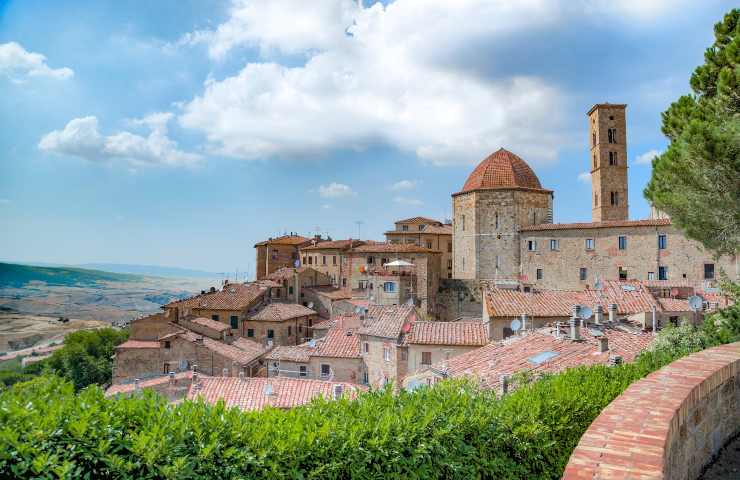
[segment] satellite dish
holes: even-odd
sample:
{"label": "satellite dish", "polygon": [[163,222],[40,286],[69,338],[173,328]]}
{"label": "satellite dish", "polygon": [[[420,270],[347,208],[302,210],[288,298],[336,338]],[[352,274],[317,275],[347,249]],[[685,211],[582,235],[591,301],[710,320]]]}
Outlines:
{"label": "satellite dish", "polygon": [[702,309],[703,305],[703,299],[702,297],[697,295],[693,295],[688,298],[688,302],[690,307],[693,311],[698,311]]}
{"label": "satellite dish", "polygon": [[522,325],[521,326],[521,322],[519,319],[515,319],[511,321],[510,326],[511,330],[515,332],[520,330]]}
{"label": "satellite dish", "polygon": [[295,268],[299,268],[300,266],[300,262],[297,258],[294,262],[294,266]]}
{"label": "satellite dish", "polygon": [[584,305],[580,305],[578,311],[578,315],[580,319],[586,320],[590,319],[593,313],[592,309],[589,307]]}
{"label": "satellite dish", "polygon": [[354,312],[359,315],[363,313],[363,308],[359,306],[357,306],[356,308],[355,306]]}
{"label": "satellite dish", "polygon": [[308,308],[312,309],[314,305],[314,302],[309,302],[308,304]]}

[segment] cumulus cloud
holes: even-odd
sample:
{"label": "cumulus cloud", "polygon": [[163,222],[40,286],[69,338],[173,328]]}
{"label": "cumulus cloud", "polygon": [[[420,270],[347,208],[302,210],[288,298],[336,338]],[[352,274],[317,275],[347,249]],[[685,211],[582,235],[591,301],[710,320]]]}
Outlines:
{"label": "cumulus cloud", "polygon": [[418,181],[414,180],[400,180],[390,186],[390,190],[396,191],[411,190],[415,189],[418,185]]}
{"label": "cumulus cloud", "polygon": [[245,159],[312,156],[340,149],[362,149],[374,144],[383,144],[416,154],[418,158],[436,164],[473,163],[503,145],[536,162],[556,159],[558,144],[562,141],[559,111],[564,98],[558,88],[535,76],[515,75],[490,80],[450,64],[450,49],[469,50],[471,41],[493,41],[521,27],[547,24],[560,14],[543,0],[481,2],[477,0],[462,2],[400,0],[387,6],[378,3],[366,9],[351,1],[320,2],[234,2],[230,18],[213,32],[199,32],[198,37],[208,42],[213,56],[221,56],[236,46],[256,46],[267,56],[273,51],[305,54],[305,64],[280,65],[280,56],[257,63],[249,63],[234,76],[206,82],[203,93],[184,105],[179,121],[185,127],[202,131],[216,152]]}
{"label": "cumulus cloud", "polygon": [[38,53],[29,52],[22,46],[14,41],[8,43],[0,44],[0,74],[7,77],[16,82],[20,82],[29,77],[48,77],[58,79],[64,79],[71,78],[74,74],[73,70],[67,67],[57,68],[52,68],[47,65],[45,56]]}
{"label": "cumulus cloud", "polygon": [[663,153],[659,150],[656,149],[652,149],[636,157],[634,161],[635,165],[651,165],[653,159],[657,156],[661,155]]}
{"label": "cumulus cloud", "polygon": [[583,172],[578,175],[578,181],[582,182],[583,183],[591,183],[591,173],[589,172]]}
{"label": "cumulus cloud", "polygon": [[394,202],[400,204],[412,206],[421,206],[424,204],[421,200],[413,198],[406,197],[400,196],[398,196],[394,198]]}
{"label": "cumulus cloud", "polygon": [[345,197],[352,196],[356,195],[356,191],[355,193],[349,185],[333,182],[327,185],[323,185],[319,186],[318,190],[319,194],[322,198],[340,198]]}
{"label": "cumulus cloud", "polygon": [[180,150],[175,142],[168,137],[167,124],[172,117],[172,113],[156,113],[140,119],[131,120],[130,124],[143,126],[151,130],[147,137],[124,131],[107,136],[101,134],[98,127],[98,119],[94,116],[73,119],[63,129],[50,132],[41,139],[38,146],[42,151],[74,156],[96,162],[111,162],[117,160],[123,160],[134,166],[160,165],[167,166],[186,166],[195,164],[201,159],[200,155]]}

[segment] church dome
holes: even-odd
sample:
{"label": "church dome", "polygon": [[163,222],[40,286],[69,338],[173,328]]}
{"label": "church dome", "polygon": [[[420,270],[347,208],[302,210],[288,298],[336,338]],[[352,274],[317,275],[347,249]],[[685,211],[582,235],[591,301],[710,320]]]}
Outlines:
{"label": "church dome", "polygon": [[483,160],[472,172],[465,183],[460,193],[483,189],[517,189],[521,188],[528,189],[544,190],[541,185],[539,180],[534,172],[528,164],[518,156],[505,149],[501,148]]}

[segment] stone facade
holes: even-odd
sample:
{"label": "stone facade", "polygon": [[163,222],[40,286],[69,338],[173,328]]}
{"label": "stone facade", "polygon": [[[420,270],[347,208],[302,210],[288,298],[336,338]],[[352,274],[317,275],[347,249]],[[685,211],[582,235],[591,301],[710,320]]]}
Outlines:
{"label": "stone facade", "polygon": [[[408,346],[408,372],[413,373],[421,369],[443,361],[448,360],[464,353],[480,348],[480,346],[441,345],[424,345],[412,344]],[[424,362],[424,356],[432,360],[427,363]]]}
{"label": "stone facade", "polygon": [[454,321],[462,319],[480,319],[482,308],[481,282],[476,280],[446,279],[442,279],[440,286],[440,290],[438,296],[438,319],[441,321]]}
{"label": "stone facade", "polygon": [[400,383],[406,375],[408,370],[408,350],[406,346],[399,345],[397,339],[392,339],[374,336],[362,335],[361,354],[364,360],[363,382],[375,388],[381,388],[388,383],[392,382],[399,387]]}
{"label": "stone facade", "polygon": [[[708,283],[715,285],[722,271],[732,279],[738,279],[738,257],[723,257],[717,260],[697,243],[688,239],[666,219],[652,221],[621,222],[617,226],[586,224],[573,224],[572,229],[562,224],[556,230],[548,227],[527,229],[522,232],[520,251],[522,267],[521,280],[536,287],[563,290],[578,290],[594,286],[597,276],[602,280],[614,280],[619,279],[684,281],[694,284]],[[537,242],[533,251],[531,242]]]}
{"label": "stone facade", "polygon": [[156,340],[160,337],[173,331],[173,328],[171,324],[174,320],[174,314],[170,310],[158,313],[133,320],[130,324],[130,338],[141,340]]}
{"label": "stone facade", "polygon": [[[362,358],[352,358],[315,356],[311,356],[308,366],[309,370],[315,379],[342,382],[346,382],[358,384],[362,382],[363,366],[363,362]],[[322,375],[322,365],[328,365],[331,373],[329,377]]]}
{"label": "stone facade", "polygon": [[523,189],[489,189],[453,194],[454,227],[453,246],[453,257],[454,279],[476,279],[481,280],[503,278],[518,278],[519,273],[520,257],[518,246],[520,242],[519,231],[521,227],[550,222],[552,218],[552,192],[545,190]]}
{"label": "stone facade", "polygon": [[297,345],[307,340],[310,333],[310,328],[318,316],[310,315],[282,321],[275,321],[253,320],[247,317],[242,322],[242,329],[241,336],[257,342],[263,345],[283,346],[284,345]]}
{"label": "stone facade", "polygon": [[421,217],[414,217],[414,218],[402,220],[395,222],[395,229],[384,233],[388,242],[404,244],[413,244],[441,252],[441,268],[442,278],[453,278],[453,260],[452,225],[443,223],[437,220]]}
{"label": "stone facade", "polygon": [[629,218],[628,212],[627,151],[627,139],[625,109],[627,105],[621,104],[596,104],[588,111],[590,134],[591,172],[592,180],[592,222],[625,220]]}
{"label": "stone facade", "polygon": [[280,268],[297,266],[296,263],[299,259],[299,248],[310,243],[311,239],[292,233],[291,234],[269,239],[254,245],[256,256],[256,280],[262,280]]}

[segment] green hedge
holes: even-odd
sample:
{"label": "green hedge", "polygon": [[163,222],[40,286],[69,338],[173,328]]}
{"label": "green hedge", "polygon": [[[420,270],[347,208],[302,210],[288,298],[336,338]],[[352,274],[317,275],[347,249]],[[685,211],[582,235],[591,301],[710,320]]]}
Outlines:
{"label": "green hedge", "polygon": [[449,381],[416,392],[393,395],[389,390],[364,393],[357,401],[317,402],[287,411],[268,409],[254,413],[190,402],[172,406],[152,392],[130,399],[106,400],[101,389],[93,386],[76,393],[72,383],[48,376],[16,385],[0,394],[0,478],[156,478],[395,479],[472,478],[511,479],[559,479],[573,449],[595,416],[633,381],[691,351],[714,344],[722,331],[725,340],[736,339],[740,328],[721,322],[699,329],[683,327],[661,331],[656,347],[640,356],[636,362],[614,367],[581,367],[528,383],[520,378],[521,387],[499,401],[492,392],[480,390],[467,382]]}

